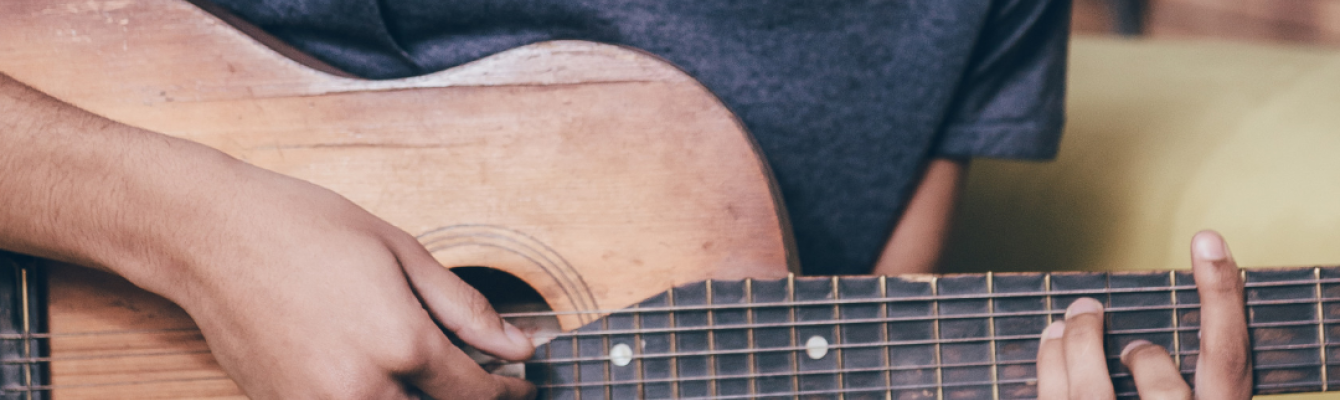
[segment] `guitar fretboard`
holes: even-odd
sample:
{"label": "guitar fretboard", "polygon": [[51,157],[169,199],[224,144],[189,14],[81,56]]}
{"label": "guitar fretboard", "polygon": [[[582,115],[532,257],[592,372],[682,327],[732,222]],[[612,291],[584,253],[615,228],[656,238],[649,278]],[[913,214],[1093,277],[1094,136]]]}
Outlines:
{"label": "guitar fretboard", "polygon": [[[539,349],[527,366],[527,378],[540,386],[542,399],[746,399],[750,398],[861,399],[1029,399],[1037,397],[1035,359],[1040,333],[1051,321],[1063,318],[1065,306],[1079,297],[1093,297],[1107,304],[1107,348],[1110,371],[1120,398],[1136,398],[1132,379],[1117,357],[1121,349],[1132,340],[1144,339],[1168,348],[1188,382],[1192,382],[1198,351],[1199,300],[1190,271],[1173,272],[984,274],[931,277],[797,277],[780,280],[711,281],[681,286],[557,338]],[[1246,270],[1245,274],[1257,393],[1330,391],[1340,380],[1340,287],[1340,267]]]}

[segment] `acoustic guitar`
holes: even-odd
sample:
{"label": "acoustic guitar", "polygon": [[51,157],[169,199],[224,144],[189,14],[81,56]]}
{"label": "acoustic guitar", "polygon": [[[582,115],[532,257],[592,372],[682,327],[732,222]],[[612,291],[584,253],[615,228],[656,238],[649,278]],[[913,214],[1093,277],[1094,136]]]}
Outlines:
{"label": "acoustic guitar", "polygon": [[[1022,399],[1036,397],[1034,358],[1039,332],[1075,298],[1090,295],[1108,303],[1112,375],[1124,397],[1135,396],[1129,375],[1115,360],[1115,351],[1134,338],[1167,346],[1187,376],[1195,371],[1199,301],[1186,272],[1004,274],[884,277],[797,277],[782,205],[750,137],[719,101],[684,73],[646,54],[613,46],[580,42],[548,42],[515,49],[439,73],[401,80],[367,81],[347,76],[293,50],[210,5],[167,0],[17,0],[0,2],[0,71],[64,101],[116,121],[205,143],[250,163],[326,186],[419,238],[438,260],[492,295],[532,292],[545,309],[509,312],[511,318],[546,321],[554,326],[534,358],[518,369],[549,399],[713,398],[842,399]],[[0,399],[236,399],[245,397],[213,360],[189,316],[174,305],[111,275],[46,260],[5,254],[0,283]],[[1258,393],[1332,391],[1340,332],[1340,268],[1256,269],[1246,273]]]}

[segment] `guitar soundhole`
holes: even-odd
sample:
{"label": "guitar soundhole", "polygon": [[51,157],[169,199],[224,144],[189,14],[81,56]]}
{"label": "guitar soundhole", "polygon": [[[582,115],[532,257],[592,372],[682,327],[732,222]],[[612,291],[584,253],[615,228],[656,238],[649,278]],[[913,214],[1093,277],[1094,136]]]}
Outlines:
{"label": "guitar soundhole", "polygon": [[550,309],[545,300],[539,293],[522,280],[506,272],[491,268],[473,266],[475,267],[457,267],[451,269],[456,275],[482,293],[497,310],[502,313],[504,309],[513,309],[520,308],[539,311],[549,311]]}
{"label": "guitar soundhole", "polygon": [[[522,280],[506,272],[486,267],[458,267],[451,270],[462,280],[474,287],[485,297],[499,314],[506,320],[529,334],[537,345],[547,342],[562,330],[558,319],[550,313],[552,309],[538,292]],[[542,371],[532,367],[501,361],[461,344],[453,335],[452,339],[487,370],[495,374],[527,378],[542,375]]]}

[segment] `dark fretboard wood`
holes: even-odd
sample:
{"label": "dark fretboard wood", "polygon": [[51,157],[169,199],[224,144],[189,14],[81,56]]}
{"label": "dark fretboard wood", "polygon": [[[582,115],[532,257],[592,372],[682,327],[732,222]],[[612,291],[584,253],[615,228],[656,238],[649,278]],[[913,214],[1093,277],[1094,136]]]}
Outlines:
{"label": "dark fretboard wood", "polygon": [[49,391],[32,389],[49,385],[49,369],[45,363],[22,362],[28,360],[41,359],[49,354],[45,341],[36,332],[47,332],[45,322],[45,286],[44,269],[36,268],[37,260],[33,257],[0,251],[0,334],[15,340],[0,340],[0,389],[0,400],[41,400],[50,398]]}
{"label": "dark fretboard wood", "polygon": [[[1120,399],[1135,398],[1135,385],[1117,355],[1132,340],[1146,340],[1168,348],[1188,382],[1192,382],[1198,354],[1199,300],[1189,271],[1106,273],[1075,272],[897,277],[796,277],[779,280],[713,281],[684,285],[560,337],[540,348],[526,371],[547,399],[796,399],[1031,399],[1036,397],[1035,357],[1040,333],[1050,322],[1063,318],[1065,307],[1079,297],[1093,297],[1107,304],[1107,347],[1109,368]],[[1328,391],[1340,381],[1336,364],[1340,364],[1340,267],[1253,269],[1244,272],[1258,394]]]}

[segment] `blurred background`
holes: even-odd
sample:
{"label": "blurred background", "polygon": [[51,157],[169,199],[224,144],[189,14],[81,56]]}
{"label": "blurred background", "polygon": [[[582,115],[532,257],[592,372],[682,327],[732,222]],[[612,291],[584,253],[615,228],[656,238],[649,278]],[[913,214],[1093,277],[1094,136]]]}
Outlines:
{"label": "blurred background", "polygon": [[1152,38],[1203,38],[1264,43],[1335,45],[1340,44],[1340,1],[1328,0],[1074,0],[1073,30],[1081,34],[1140,34]]}
{"label": "blurred background", "polygon": [[[1340,84],[1340,0],[1075,0],[1068,95],[1068,123],[1058,159],[1050,163],[974,160],[944,263],[944,272],[1188,269],[1189,238],[1200,229],[1217,229],[1227,238],[1239,263],[1247,267],[1340,265]],[[1293,400],[1335,398],[1334,393],[1268,397]],[[1327,313],[1340,314],[1340,298],[1327,301]],[[1332,382],[1340,382],[1340,371],[1331,371]],[[1327,345],[1333,353],[1340,345]]]}

